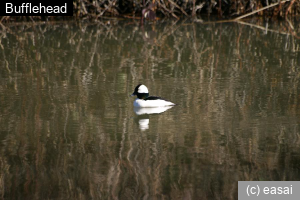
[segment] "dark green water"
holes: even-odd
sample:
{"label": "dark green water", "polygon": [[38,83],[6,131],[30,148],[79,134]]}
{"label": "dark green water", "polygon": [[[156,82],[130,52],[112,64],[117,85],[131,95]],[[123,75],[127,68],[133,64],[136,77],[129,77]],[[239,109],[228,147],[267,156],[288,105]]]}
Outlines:
{"label": "dark green water", "polygon": [[[185,22],[162,22],[141,27],[134,21],[112,22],[108,24],[82,24],[8,25],[8,29],[0,33],[0,198],[11,199],[237,199],[237,182],[244,180],[255,180],[270,181],[275,180],[300,181],[300,91],[299,87],[300,69],[300,55],[299,24],[294,24],[294,31],[289,31],[287,22],[269,23],[257,22],[258,27],[235,23],[217,24],[205,24]],[[140,115],[133,107],[134,98],[129,97],[138,83],[146,84],[151,94],[161,96],[179,105],[159,114]]]}

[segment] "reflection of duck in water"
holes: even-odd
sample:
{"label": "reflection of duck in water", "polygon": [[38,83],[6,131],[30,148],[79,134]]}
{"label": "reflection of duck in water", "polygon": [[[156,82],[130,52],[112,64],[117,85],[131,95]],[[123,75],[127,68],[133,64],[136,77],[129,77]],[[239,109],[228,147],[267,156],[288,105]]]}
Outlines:
{"label": "reflection of duck in water", "polygon": [[134,102],[134,107],[147,108],[161,107],[170,106],[174,106],[175,104],[160,97],[154,96],[149,96],[148,88],[144,85],[141,84],[137,85],[132,95],[130,96],[137,96],[137,97]]}
{"label": "reflection of duck in water", "polygon": [[[141,26],[142,34],[144,42],[152,46],[156,46],[158,45],[157,42],[157,33],[155,29],[155,25],[153,24],[149,26],[145,26],[145,28],[143,25]],[[148,49],[152,49],[147,46],[146,47],[146,52]]]}
{"label": "reflection of duck in water", "polygon": [[141,117],[139,116],[137,119],[137,121],[139,125],[139,129],[142,131],[144,131],[148,129],[149,129],[149,117],[150,116],[146,115]]}
{"label": "reflection of duck in water", "polygon": [[134,107],[134,111],[138,117],[136,119],[139,125],[140,130],[144,131],[145,130],[149,129],[149,116],[152,114],[157,114],[162,113],[173,107],[174,106],[166,106],[162,107],[158,107],[148,108]]}

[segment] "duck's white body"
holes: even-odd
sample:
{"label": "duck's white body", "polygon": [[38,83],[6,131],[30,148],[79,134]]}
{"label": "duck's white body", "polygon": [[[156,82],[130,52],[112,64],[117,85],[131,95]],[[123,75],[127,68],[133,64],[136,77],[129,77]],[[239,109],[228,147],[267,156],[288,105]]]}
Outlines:
{"label": "duck's white body", "polygon": [[158,100],[145,100],[137,98],[136,98],[133,104],[135,106],[133,107],[148,108],[161,107],[170,106],[174,106],[175,104],[171,102],[164,100],[156,99]]}
{"label": "duck's white body", "polygon": [[175,104],[169,101],[165,100],[160,97],[153,96],[149,96],[148,88],[144,85],[140,84],[137,86],[136,87],[134,93],[130,96],[134,96],[136,95],[137,97],[133,103],[134,107],[145,108],[163,107],[170,106],[174,106]]}
{"label": "duck's white body", "polygon": [[134,109],[134,113],[135,111],[136,115],[143,115],[158,114],[162,113],[173,107],[174,106],[170,106],[154,107],[139,107],[135,106]]}

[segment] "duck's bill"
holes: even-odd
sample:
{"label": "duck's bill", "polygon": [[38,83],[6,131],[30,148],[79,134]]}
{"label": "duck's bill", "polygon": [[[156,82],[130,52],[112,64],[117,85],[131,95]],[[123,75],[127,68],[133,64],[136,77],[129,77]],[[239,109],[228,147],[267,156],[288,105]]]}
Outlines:
{"label": "duck's bill", "polygon": [[136,95],[137,94],[133,93],[129,96],[131,97]]}

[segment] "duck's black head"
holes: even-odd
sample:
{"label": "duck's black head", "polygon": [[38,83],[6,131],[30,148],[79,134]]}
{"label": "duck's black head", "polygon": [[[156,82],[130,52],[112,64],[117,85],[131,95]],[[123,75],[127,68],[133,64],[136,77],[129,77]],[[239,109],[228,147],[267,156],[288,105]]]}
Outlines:
{"label": "duck's black head", "polygon": [[131,96],[135,96],[135,95],[140,99],[144,99],[148,97],[149,95],[148,89],[145,85],[141,84],[140,84],[138,85],[137,85],[134,91]]}

